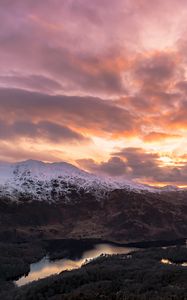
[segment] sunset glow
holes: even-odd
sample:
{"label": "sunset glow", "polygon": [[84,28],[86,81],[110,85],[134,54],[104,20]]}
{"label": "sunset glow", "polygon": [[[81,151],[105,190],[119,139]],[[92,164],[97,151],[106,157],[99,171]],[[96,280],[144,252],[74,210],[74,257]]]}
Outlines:
{"label": "sunset glow", "polygon": [[160,186],[168,184],[187,187],[187,34],[186,30],[187,4],[186,0],[129,0],[96,0],[92,1],[84,0],[16,0],[12,1],[2,0],[0,12],[1,27],[0,36],[0,57],[1,61],[0,84],[0,161],[19,161],[32,158],[49,162],[60,161],[68,161],[87,171],[112,176],[123,176],[137,181]]}

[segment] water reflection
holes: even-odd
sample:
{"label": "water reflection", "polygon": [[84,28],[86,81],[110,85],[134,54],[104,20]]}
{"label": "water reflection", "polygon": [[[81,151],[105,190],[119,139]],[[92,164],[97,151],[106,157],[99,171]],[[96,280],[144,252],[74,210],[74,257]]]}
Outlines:
{"label": "water reflection", "polygon": [[56,274],[66,270],[70,270],[78,268],[83,264],[91,259],[93,259],[101,255],[102,254],[126,254],[136,249],[134,248],[120,247],[114,246],[110,244],[98,244],[91,250],[84,252],[81,258],[76,260],[66,259],[62,259],[54,261],[50,261],[48,257],[44,257],[43,259],[36,263],[31,264],[30,269],[28,276],[22,276],[19,280],[15,281],[16,286],[21,286],[28,283],[33,281],[36,280],[44,278],[53,274]]}
{"label": "water reflection", "polygon": [[185,267],[187,267],[187,262],[179,263],[178,264],[174,263],[168,259],[163,259],[162,258],[161,263],[171,265],[179,265]]}

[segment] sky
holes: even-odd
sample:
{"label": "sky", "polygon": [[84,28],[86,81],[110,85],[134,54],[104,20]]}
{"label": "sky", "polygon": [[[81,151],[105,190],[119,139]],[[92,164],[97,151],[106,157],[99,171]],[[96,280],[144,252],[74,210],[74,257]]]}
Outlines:
{"label": "sky", "polygon": [[139,182],[157,185],[170,185],[187,186],[187,39],[187,4],[186,0],[76,0],[1,0],[0,7],[0,161],[19,161],[29,159],[43,160],[47,162],[66,161],[88,171],[109,176],[123,176]]}

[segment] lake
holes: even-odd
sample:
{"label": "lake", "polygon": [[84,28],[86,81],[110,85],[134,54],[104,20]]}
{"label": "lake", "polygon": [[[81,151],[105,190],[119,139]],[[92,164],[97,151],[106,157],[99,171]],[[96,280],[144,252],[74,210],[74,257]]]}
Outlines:
{"label": "lake", "polygon": [[50,260],[48,256],[47,256],[43,258],[39,261],[30,265],[30,271],[28,275],[27,276],[23,276],[19,279],[13,282],[18,286],[21,286],[36,280],[41,279],[54,274],[57,274],[63,271],[75,269],[80,267],[87,262],[101,255],[102,254],[106,254],[110,255],[115,254],[127,254],[135,250],[136,250],[136,248],[116,246],[109,243],[100,243],[102,244],[97,244],[90,250],[83,252],[80,258],[76,259],[72,259],[66,258],[55,260]]}

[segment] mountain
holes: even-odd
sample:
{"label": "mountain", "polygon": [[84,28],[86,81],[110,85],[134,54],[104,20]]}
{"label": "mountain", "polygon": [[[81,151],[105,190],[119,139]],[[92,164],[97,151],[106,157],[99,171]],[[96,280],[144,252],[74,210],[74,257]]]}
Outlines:
{"label": "mountain", "polygon": [[121,242],[161,239],[169,239],[187,237],[187,191],[169,186],[160,189],[139,184],[129,181],[100,177],[81,170],[70,164],[64,163],[44,163],[39,161],[29,160],[22,162],[13,164],[7,163],[0,163],[0,239],[26,239],[31,237],[50,238],[58,237],[61,238],[99,238]]}
{"label": "mountain", "polygon": [[84,171],[70,164],[64,162],[56,163],[46,163],[34,160],[29,160],[13,164],[7,163],[0,163],[0,195],[5,196],[12,200],[21,200],[24,196],[33,200],[40,200],[51,202],[62,200],[67,201],[71,200],[69,196],[71,189],[76,188],[77,191],[81,192],[81,190],[94,193],[97,199],[101,198],[107,191],[111,191],[117,189],[124,189],[142,192],[150,191],[153,192],[158,192],[158,190],[152,187],[135,183],[127,180],[106,178],[97,176]]}

